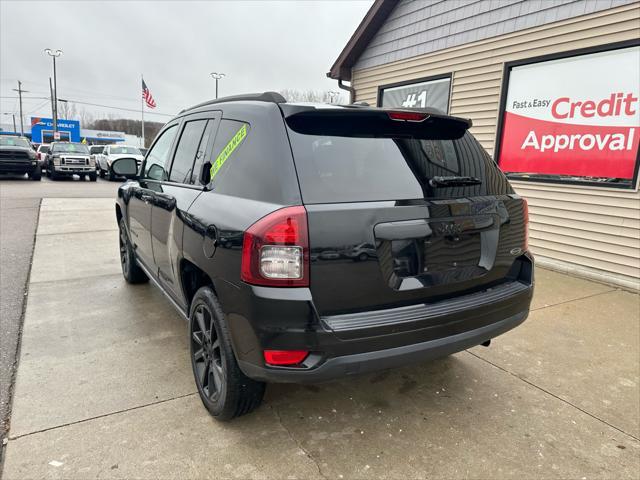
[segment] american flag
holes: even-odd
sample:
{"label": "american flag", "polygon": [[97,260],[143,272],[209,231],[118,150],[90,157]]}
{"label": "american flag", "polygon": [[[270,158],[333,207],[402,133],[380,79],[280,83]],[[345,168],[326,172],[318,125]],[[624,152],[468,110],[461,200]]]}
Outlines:
{"label": "american flag", "polygon": [[145,101],[147,106],[152,109],[156,107],[156,103],[151,94],[151,93],[144,80],[142,80],[142,96]]}

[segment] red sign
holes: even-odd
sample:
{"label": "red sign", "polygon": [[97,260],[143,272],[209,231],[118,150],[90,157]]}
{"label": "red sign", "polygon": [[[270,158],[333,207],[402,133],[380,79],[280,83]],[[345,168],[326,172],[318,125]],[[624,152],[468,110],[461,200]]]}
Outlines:
{"label": "red sign", "polygon": [[498,164],[504,172],[615,179],[634,179],[640,136],[640,47],[629,48],[514,67],[510,73],[507,98],[503,120]]}

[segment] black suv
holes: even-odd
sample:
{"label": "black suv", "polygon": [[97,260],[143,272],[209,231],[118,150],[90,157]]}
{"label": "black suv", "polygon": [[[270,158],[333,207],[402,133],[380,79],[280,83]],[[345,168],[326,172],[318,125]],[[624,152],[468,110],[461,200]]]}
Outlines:
{"label": "black suv", "polygon": [[5,135],[0,135],[0,174],[14,174],[23,175],[26,173],[30,179],[37,181],[41,181],[41,168],[38,162],[36,153],[27,138],[19,136]]}
{"label": "black suv", "polygon": [[198,391],[206,408],[218,419],[228,419],[249,412],[261,403],[266,382],[319,382],[442,356],[484,343],[518,325],[526,319],[533,291],[533,260],[527,249],[527,204],[513,189],[491,158],[467,130],[472,122],[427,110],[394,110],[356,106],[292,104],[275,92],[219,99],[183,111],[160,131],[138,173],[134,158],[113,161],[113,173],[132,179],[120,186],[115,211],[119,224],[122,270],[128,283],[153,280],[188,322],[191,359]]}

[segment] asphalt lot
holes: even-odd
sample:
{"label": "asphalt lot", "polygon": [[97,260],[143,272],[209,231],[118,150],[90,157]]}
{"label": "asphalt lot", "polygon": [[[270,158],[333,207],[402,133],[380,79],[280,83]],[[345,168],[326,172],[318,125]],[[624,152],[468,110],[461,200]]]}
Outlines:
{"label": "asphalt lot", "polygon": [[70,180],[52,181],[44,177],[40,182],[29,181],[25,176],[8,177],[4,176],[0,178],[0,371],[0,438],[5,438],[8,426],[9,402],[24,301],[26,293],[26,284],[30,268],[41,197],[114,197],[117,186],[117,182],[110,182],[99,179],[95,183],[86,181]]}
{"label": "asphalt lot", "polygon": [[537,270],[537,284],[531,317],[521,327],[495,340],[490,348],[479,347],[436,361],[333,383],[312,386],[270,385],[262,408],[227,425],[212,420],[201,405],[191,377],[185,324],[153,285],[126,286],[120,274],[117,251],[117,231],[110,199],[43,199],[40,211],[8,443],[4,463],[4,478],[230,478],[637,478],[640,471],[640,301],[635,294],[541,269]]}

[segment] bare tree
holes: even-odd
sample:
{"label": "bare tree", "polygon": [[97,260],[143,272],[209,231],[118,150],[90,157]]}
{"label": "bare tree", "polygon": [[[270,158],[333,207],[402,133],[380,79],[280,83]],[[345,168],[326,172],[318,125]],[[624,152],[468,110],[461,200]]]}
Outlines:
{"label": "bare tree", "polygon": [[[110,131],[119,131],[140,137],[142,133],[141,121],[137,120],[118,118],[110,114],[108,118],[104,118],[95,120],[87,124],[85,128]],[[145,121],[145,140],[148,147],[164,124],[160,122]]]}
{"label": "bare tree", "polygon": [[308,90],[284,89],[278,92],[290,102],[311,102],[318,103],[339,104],[343,104],[345,99],[340,91],[320,91]]}
{"label": "bare tree", "polygon": [[81,108],[78,114],[82,126],[86,128],[89,125],[93,123],[94,119],[93,115],[88,111],[84,108]]}
{"label": "bare tree", "polygon": [[67,101],[59,101],[58,102],[61,115],[61,118],[69,120],[76,118],[77,114],[77,109],[74,103]]}

